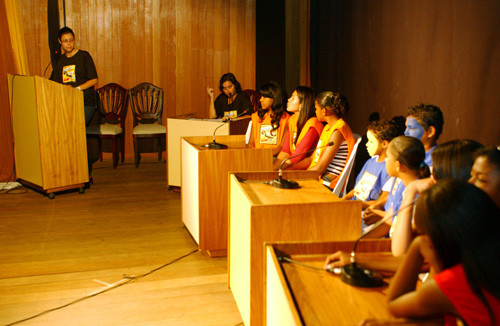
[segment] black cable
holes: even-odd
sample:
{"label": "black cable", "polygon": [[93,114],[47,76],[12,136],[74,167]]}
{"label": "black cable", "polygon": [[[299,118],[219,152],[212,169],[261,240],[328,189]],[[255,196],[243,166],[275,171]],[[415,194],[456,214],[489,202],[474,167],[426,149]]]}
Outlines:
{"label": "black cable", "polygon": [[123,276],[125,281],[92,294],[85,296],[63,305],[50,309],[46,310],[42,312],[27,318],[10,323],[4,326],[10,326],[19,324],[42,316],[51,312],[59,310],[83,301],[88,299],[113,290],[122,286],[141,279],[153,273],[174,263],[198,251],[198,249],[196,249],[171,261],[152,270],[144,274],[137,276],[131,276],[124,274]]}
{"label": "black cable", "polygon": [[298,261],[292,259],[284,256],[282,256],[278,258],[279,261],[283,261],[298,265],[315,270],[319,270],[327,272],[326,271],[326,270],[322,268],[310,265],[308,265]]}

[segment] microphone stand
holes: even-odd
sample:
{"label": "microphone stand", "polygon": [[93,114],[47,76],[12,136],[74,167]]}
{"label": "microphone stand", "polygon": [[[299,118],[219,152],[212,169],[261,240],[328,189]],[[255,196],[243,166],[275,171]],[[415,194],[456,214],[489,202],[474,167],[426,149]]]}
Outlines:
{"label": "microphone stand", "polygon": [[[213,133],[213,141],[209,143],[202,146],[210,149],[226,149],[229,147],[228,146],[224,144],[218,143],[215,140],[215,136],[216,132],[219,128],[223,126],[227,123],[233,120],[232,119],[230,116],[227,121],[224,122],[215,129]],[[236,119],[247,112],[246,110],[244,111],[235,117]]]}
{"label": "microphone stand", "polygon": [[299,184],[295,181],[291,180],[283,179],[282,174],[283,176],[282,169],[284,162],[295,157],[315,151],[319,148],[322,148],[331,146],[335,143],[331,142],[330,142],[325,145],[326,146],[321,146],[292,156],[287,158],[281,162],[279,169],[278,176],[278,178],[273,180],[271,183],[272,186],[277,188],[286,189],[295,189],[300,188]]}
{"label": "microphone stand", "polygon": [[351,264],[342,267],[340,277],[343,282],[358,287],[379,287],[385,284],[380,273],[372,271],[355,262],[355,255],[358,242],[389,219],[394,217],[401,211],[415,204],[416,198],[413,202],[401,208],[392,214],[386,216],[378,222],[374,224],[372,228],[358,237],[354,243],[350,258]]}

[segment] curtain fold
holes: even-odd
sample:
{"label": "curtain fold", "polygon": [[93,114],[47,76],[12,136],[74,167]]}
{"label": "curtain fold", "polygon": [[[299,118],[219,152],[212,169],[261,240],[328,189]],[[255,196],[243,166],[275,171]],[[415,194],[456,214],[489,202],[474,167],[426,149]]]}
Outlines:
{"label": "curtain fold", "polygon": [[26,49],[26,44],[24,38],[24,33],[22,27],[19,5],[18,0],[4,0],[8,23],[12,46],[13,51],[13,55],[16,73],[23,75],[28,75],[29,72]]}

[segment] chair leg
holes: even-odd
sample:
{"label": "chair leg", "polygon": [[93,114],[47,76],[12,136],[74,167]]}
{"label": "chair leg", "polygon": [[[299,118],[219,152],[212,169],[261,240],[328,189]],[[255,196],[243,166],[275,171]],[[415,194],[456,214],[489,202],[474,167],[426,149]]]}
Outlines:
{"label": "chair leg", "polygon": [[99,136],[98,138],[99,156],[100,161],[102,162],[103,160],[102,143],[102,140]]}
{"label": "chair leg", "polygon": [[121,161],[123,164],[125,155],[124,138],[124,133],[122,132],[120,136],[121,155]]}
{"label": "chair leg", "polygon": [[161,139],[162,138],[158,138],[158,161],[161,161],[162,155]]}
{"label": "chair leg", "polygon": [[138,168],[139,164],[139,156],[138,149],[137,140],[134,136],[133,142],[134,140],[134,146],[135,162],[135,167]]}
{"label": "chair leg", "polygon": [[113,168],[116,169],[118,162],[118,155],[119,155],[117,150],[116,141],[116,137],[113,137],[112,140],[112,154],[113,164]]}

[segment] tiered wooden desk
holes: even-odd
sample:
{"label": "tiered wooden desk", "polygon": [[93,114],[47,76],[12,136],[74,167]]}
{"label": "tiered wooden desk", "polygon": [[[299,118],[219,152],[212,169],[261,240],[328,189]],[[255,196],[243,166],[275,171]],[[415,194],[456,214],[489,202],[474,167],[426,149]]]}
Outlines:
{"label": "tiered wooden desk", "polygon": [[14,147],[17,177],[20,182],[48,194],[52,199],[55,192],[71,189],[78,188],[83,192],[84,183],[89,181],[83,98],[83,93],[73,88],[62,85],[38,76],[21,76],[17,75],[9,77],[12,98],[11,107],[15,147]]}
{"label": "tiered wooden desk", "polygon": [[218,150],[208,149],[201,146],[212,141],[212,136],[188,137],[182,137],[182,190],[181,194],[182,212],[182,220],[201,250],[207,250],[211,256],[227,256],[228,234],[228,172],[233,171],[272,171],[272,149],[252,149],[246,145],[244,135],[218,136],[215,141],[228,145],[227,149]]}
{"label": "tiered wooden desk", "polygon": [[[168,162],[167,167],[168,183],[169,187],[181,187],[181,137],[205,136],[209,136],[213,135],[214,130],[222,124],[221,120],[209,119],[197,119],[190,117],[185,119],[177,118],[171,118],[167,119],[167,149],[168,153],[167,158]],[[223,135],[242,135],[246,132],[250,119],[249,115],[231,121],[225,124],[216,131],[216,142]]]}
{"label": "tiered wooden desk", "polygon": [[[261,325],[265,323],[266,291],[265,269],[266,265],[264,243],[283,241],[329,241],[352,240],[359,236],[361,229],[361,201],[342,201],[317,181],[318,173],[305,171],[285,172],[284,177],[298,181],[301,189],[278,189],[262,183],[253,183],[249,181],[270,180],[277,177],[277,173],[236,173],[230,175],[230,212],[228,265],[229,284],[245,325]],[[248,180],[242,183],[238,178]]]}
{"label": "tiered wooden desk", "polygon": [[[286,256],[300,262],[317,267],[322,267],[327,255],[339,250],[350,252],[353,246],[353,241],[343,242],[279,243],[266,245],[267,273],[267,325],[358,325],[363,321],[368,319],[387,320],[394,320],[387,310],[385,298],[387,287],[369,289],[353,287],[342,282],[339,276],[325,271],[315,270],[289,263],[278,261],[277,256]],[[373,257],[381,260],[391,256],[390,249],[390,240],[363,240],[358,243],[357,253],[373,252]]]}

